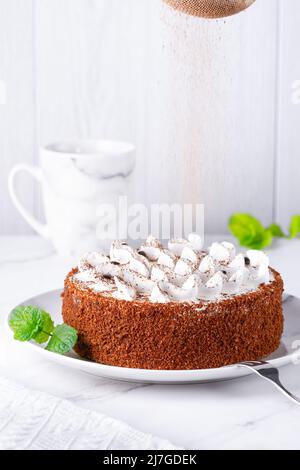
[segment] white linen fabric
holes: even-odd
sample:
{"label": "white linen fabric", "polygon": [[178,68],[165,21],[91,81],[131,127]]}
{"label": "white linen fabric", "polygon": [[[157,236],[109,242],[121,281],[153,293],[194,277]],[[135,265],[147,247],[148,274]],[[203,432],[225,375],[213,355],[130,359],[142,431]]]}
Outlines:
{"label": "white linen fabric", "polygon": [[121,421],[116,420],[102,414],[81,408],[66,400],[22,387],[4,377],[0,377],[0,450],[7,450],[173,450],[177,449],[170,442],[136,430]]}

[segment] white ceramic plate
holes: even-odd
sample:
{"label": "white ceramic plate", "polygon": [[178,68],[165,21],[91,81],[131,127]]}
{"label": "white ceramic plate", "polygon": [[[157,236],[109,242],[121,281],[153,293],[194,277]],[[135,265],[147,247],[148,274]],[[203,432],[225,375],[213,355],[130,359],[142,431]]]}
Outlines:
{"label": "white ceramic plate", "polygon": [[[134,369],[117,367],[99,364],[82,359],[77,354],[73,352],[66,356],[62,356],[45,350],[42,346],[30,342],[24,344],[24,348],[29,348],[37,354],[43,355],[46,360],[49,360],[74,369],[100,377],[106,377],[117,380],[150,383],[173,384],[208,382],[232,379],[251,374],[251,372],[236,365],[215,369],[195,370],[169,371]],[[300,338],[300,299],[290,296],[286,296],[284,302],[285,329],[281,344],[277,351],[266,359],[277,367],[285,365],[292,361],[292,355],[296,353],[292,346],[294,341]],[[55,290],[32,298],[19,305],[33,305],[42,308],[51,313],[52,317],[56,323],[62,323],[61,308],[61,290]],[[13,335],[10,330],[7,321],[8,334],[13,341]]]}

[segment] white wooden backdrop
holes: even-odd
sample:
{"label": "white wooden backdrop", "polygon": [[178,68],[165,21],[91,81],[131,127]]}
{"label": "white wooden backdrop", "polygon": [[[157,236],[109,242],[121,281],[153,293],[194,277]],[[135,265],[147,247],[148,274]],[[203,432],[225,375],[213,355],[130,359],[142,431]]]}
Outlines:
{"label": "white wooden backdrop", "polygon": [[[300,78],[300,0],[259,0],[247,12],[227,20],[204,21],[177,13],[162,4],[161,0],[0,0],[0,79],[7,83],[7,103],[0,106],[0,234],[29,233],[30,229],[22,221],[9,201],[6,182],[9,169],[18,162],[38,163],[38,145],[62,139],[83,138],[106,138],[131,140],[137,145],[137,180],[136,199],[142,202],[204,202],[206,209],[206,230],[210,232],[224,231],[228,217],[235,210],[252,212],[266,223],[276,219],[286,225],[290,214],[300,212],[300,105],[292,104],[292,83]],[[26,204],[36,215],[41,213],[39,193],[30,180],[21,180],[19,189]]]}

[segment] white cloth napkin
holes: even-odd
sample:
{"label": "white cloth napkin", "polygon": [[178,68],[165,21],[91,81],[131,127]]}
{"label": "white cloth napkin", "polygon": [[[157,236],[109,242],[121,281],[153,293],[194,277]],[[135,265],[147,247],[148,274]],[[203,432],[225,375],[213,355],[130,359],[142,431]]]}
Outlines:
{"label": "white cloth napkin", "polygon": [[7,450],[136,450],[176,450],[173,445],[167,441],[138,431],[122,422],[99,413],[81,408],[65,400],[43,393],[27,389],[16,384],[5,378],[0,378],[0,450]]}

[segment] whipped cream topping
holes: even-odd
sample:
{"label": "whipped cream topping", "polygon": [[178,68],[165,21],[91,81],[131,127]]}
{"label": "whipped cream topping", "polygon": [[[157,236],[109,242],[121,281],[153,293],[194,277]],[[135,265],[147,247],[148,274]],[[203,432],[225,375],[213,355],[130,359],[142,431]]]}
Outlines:
{"label": "whipped cream topping", "polygon": [[116,241],[112,243],[109,255],[101,252],[86,253],[80,260],[78,266],[78,273],[74,275],[74,280],[95,291],[121,300],[130,301],[148,300],[154,303],[183,302],[215,301],[232,296],[250,292],[256,290],[262,283],[269,283],[272,277],[269,266],[269,259],[263,251],[250,250],[245,253],[237,253],[234,245],[228,242],[213,243],[208,250],[204,250],[201,238],[196,234],[191,234],[187,240],[183,239],[170,240],[166,249],[155,237],[150,236],[140,248],[136,250],[129,246],[126,242]]}

